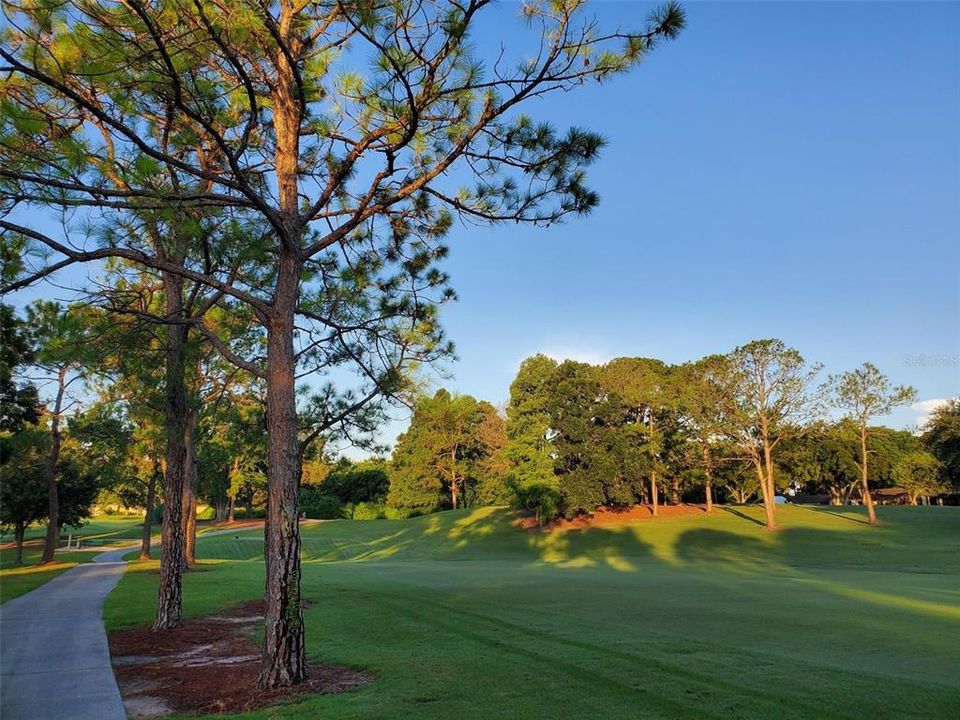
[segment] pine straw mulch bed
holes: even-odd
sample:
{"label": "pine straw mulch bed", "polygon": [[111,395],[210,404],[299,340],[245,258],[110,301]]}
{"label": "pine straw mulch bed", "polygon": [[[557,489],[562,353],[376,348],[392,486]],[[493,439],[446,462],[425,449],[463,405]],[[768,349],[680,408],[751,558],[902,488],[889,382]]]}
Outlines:
{"label": "pine straw mulch bed", "polygon": [[337,693],[348,691],[374,680],[371,674],[356,669],[329,665],[312,665],[308,667],[309,679],[304,683],[294,687],[263,691],[256,688],[261,656],[256,630],[262,621],[264,604],[262,600],[244,603],[221,613],[187,621],[179,628],[161,633],[155,632],[149,627],[138,627],[109,633],[109,642],[113,667],[128,715],[131,719],[159,717],[175,713],[214,714],[252,711],[286,699],[308,694]]}

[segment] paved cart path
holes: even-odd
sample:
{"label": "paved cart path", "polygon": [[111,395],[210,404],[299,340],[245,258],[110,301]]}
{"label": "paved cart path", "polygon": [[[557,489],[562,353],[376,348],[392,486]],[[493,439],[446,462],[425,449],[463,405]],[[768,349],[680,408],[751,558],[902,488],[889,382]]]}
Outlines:
{"label": "paved cart path", "polygon": [[[93,562],[77,565],[30,592],[0,605],[0,719],[11,720],[126,720],[124,708],[112,668],[102,613],[103,603],[126,569],[123,556],[140,547],[139,543],[106,551],[94,558]],[[262,528],[260,522],[237,525],[199,534],[198,539]],[[324,521],[306,520],[300,526],[314,525]]]}
{"label": "paved cart path", "polygon": [[0,716],[5,720],[124,720],[126,715],[111,665],[107,639],[102,618],[103,603],[126,569],[122,556],[138,546],[127,546],[102,553],[91,562],[78,565],[28,593],[0,605]]}

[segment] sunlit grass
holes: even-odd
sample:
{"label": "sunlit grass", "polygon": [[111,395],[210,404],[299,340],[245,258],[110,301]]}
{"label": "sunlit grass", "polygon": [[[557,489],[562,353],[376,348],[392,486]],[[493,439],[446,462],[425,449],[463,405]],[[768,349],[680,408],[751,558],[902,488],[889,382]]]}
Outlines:
{"label": "sunlit grass", "polygon": [[[334,521],[302,529],[308,651],[314,659],[368,668],[378,681],[352,694],[316,698],[253,715],[258,718],[558,718],[705,718],[960,717],[960,510],[953,508],[881,508],[881,526],[869,528],[858,509],[840,509],[780,508],[781,531],[765,532],[758,507],[599,528],[546,533],[520,530],[508,510],[486,508],[398,521]],[[195,617],[263,594],[262,531],[256,530],[203,539],[197,545],[203,564],[184,579],[185,614]],[[134,565],[109,600],[104,617],[111,628],[150,621],[156,596],[156,561]]]}

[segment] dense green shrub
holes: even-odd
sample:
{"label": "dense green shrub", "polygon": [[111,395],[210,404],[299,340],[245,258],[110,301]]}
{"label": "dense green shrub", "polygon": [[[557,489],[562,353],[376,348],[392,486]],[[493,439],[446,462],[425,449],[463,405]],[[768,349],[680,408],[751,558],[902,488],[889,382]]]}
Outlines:
{"label": "dense green shrub", "polygon": [[416,516],[411,511],[405,508],[397,508],[390,506],[384,506],[384,518],[391,520],[396,520],[405,519]]}
{"label": "dense green shrub", "polygon": [[537,519],[538,524],[542,525],[556,518],[560,513],[562,498],[561,493],[554,487],[546,483],[533,483],[514,488],[516,504],[519,508],[534,512]]}
{"label": "dense green shrub", "polygon": [[386,506],[382,503],[376,503],[360,502],[353,508],[352,519],[357,520],[362,520],[381,519],[385,517]]}
{"label": "dense green shrub", "polygon": [[385,466],[365,467],[361,465],[341,470],[335,470],[323,481],[321,486],[324,492],[336,498],[343,504],[374,503],[383,503],[386,499],[390,481]]}
{"label": "dense green shrub", "polygon": [[216,519],[216,509],[212,506],[206,506],[198,513],[197,518],[199,520],[212,520]]}
{"label": "dense green shrub", "polygon": [[324,491],[321,487],[313,486],[306,486],[301,489],[300,508],[302,514],[311,519],[335,519],[343,517],[343,505],[338,498]]}

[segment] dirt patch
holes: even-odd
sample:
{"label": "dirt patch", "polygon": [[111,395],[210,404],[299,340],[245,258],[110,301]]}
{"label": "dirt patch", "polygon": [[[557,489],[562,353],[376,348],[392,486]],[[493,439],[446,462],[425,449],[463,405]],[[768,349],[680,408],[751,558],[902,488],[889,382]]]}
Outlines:
{"label": "dirt patch", "polygon": [[643,521],[705,514],[705,506],[688,504],[679,505],[658,505],[658,515],[652,515],[652,507],[648,505],[637,505],[626,508],[616,508],[600,507],[591,515],[579,516],[571,520],[559,518],[543,527],[538,526],[534,516],[522,516],[520,520],[521,527],[528,530],[549,530],[582,529],[591,527],[624,524]]}
{"label": "dirt patch", "polygon": [[109,642],[114,670],[128,716],[133,720],[159,717],[175,713],[208,714],[247,712],[270,705],[280,700],[310,693],[337,693],[351,690],[374,679],[369,673],[350,668],[324,665],[310,665],[308,682],[295,687],[261,692],[256,686],[261,659],[257,630],[262,619],[263,601],[253,601],[214,615],[187,621],[179,629],[158,633],[146,626],[110,633]]}

